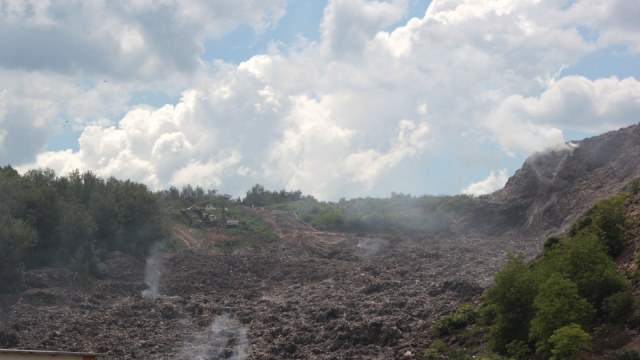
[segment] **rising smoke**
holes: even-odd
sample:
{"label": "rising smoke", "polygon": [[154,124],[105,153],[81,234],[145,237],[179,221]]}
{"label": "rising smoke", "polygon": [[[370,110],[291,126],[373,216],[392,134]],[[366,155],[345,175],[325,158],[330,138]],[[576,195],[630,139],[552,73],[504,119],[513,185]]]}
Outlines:
{"label": "rising smoke", "polygon": [[163,267],[163,245],[159,243],[155,243],[152,247],[150,252],[146,259],[144,281],[148,288],[142,291],[143,298],[151,300],[156,299],[159,294],[159,289]]}
{"label": "rising smoke", "polygon": [[242,360],[249,358],[249,345],[247,335],[247,328],[243,326],[236,320],[225,314],[226,315],[217,316],[206,333],[196,337],[193,341],[185,345],[180,354],[180,359],[201,360],[225,359]]}
{"label": "rising smoke", "polygon": [[531,156],[525,161],[525,165],[530,169],[535,176],[538,183],[534,201],[531,206],[525,227],[528,227],[541,217],[549,208],[557,204],[557,191],[567,185],[566,181],[557,175],[564,169],[567,162],[572,156],[578,144],[569,142],[555,148],[547,149],[546,151],[537,153]]}
{"label": "rising smoke", "polygon": [[360,239],[357,245],[357,255],[363,259],[367,259],[373,256],[378,253],[384,242],[380,239],[370,238]]}

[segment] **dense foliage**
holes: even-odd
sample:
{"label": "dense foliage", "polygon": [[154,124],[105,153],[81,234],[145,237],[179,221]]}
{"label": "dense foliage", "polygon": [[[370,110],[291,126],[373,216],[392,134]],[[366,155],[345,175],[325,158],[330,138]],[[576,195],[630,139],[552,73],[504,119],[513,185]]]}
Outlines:
{"label": "dense foliage", "polygon": [[285,209],[295,211],[298,216],[306,222],[319,229],[355,232],[359,231],[376,232],[405,232],[429,234],[433,234],[448,228],[472,209],[473,198],[464,195],[454,196],[424,196],[416,197],[409,195],[393,193],[389,198],[360,198],[348,200],[341,199],[338,203],[321,202],[309,196],[304,197],[299,200],[282,205]]}
{"label": "dense foliage", "polygon": [[20,287],[22,269],[46,266],[61,266],[84,275],[95,275],[100,273],[100,264],[111,251],[118,250],[140,257],[144,256],[152,244],[167,238],[168,230],[159,201],[144,185],[128,181],[122,181],[111,178],[105,180],[90,172],[80,173],[76,171],[65,177],[59,177],[51,170],[31,170],[22,176],[10,166],[0,168],[0,291],[10,291]]}
{"label": "dense foliage", "polygon": [[[630,290],[630,284],[618,271],[613,257],[619,255],[628,242],[629,224],[624,203],[629,194],[623,193],[596,203],[592,210],[576,223],[566,237],[547,239],[542,255],[530,263],[516,257],[511,258],[496,276],[494,286],[487,291],[484,301],[484,308],[493,314],[490,320],[489,344],[493,350],[501,354],[515,357],[514,350],[526,353],[535,352],[545,358],[576,358],[581,350],[586,349],[585,340],[593,328],[602,324],[622,324],[633,320],[634,303]],[[567,349],[568,344],[575,344],[575,349]]]}
{"label": "dense foliage", "polygon": [[205,190],[199,186],[193,187],[190,185],[184,185],[181,190],[171,185],[169,189],[158,191],[156,195],[168,208],[175,209],[179,209],[198,204],[216,203],[217,204],[225,204],[230,201],[230,196],[218,194],[216,190]]}
{"label": "dense foliage", "polygon": [[280,191],[273,191],[265,190],[264,185],[256,184],[247,192],[245,197],[242,201],[242,204],[248,206],[260,206],[258,207],[285,203],[302,199],[302,193],[300,190],[292,191],[288,191],[284,189]]}
{"label": "dense foliage", "polygon": [[[555,359],[578,359],[584,351],[591,348],[591,333],[596,329],[638,325],[638,305],[633,297],[629,280],[618,272],[615,257],[621,254],[629,242],[630,224],[625,203],[629,197],[629,193],[622,193],[613,197],[598,201],[586,215],[579,219],[566,236],[549,238],[545,243],[542,253],[533,261],[525,261],[521,256],[512,256],[496,275],[494,285],[486,291],[479,309],[478,321],[467,325],[479,324],[486,327],[486,338],[489,349],[493,351],[487,358],[503,356],[514,359],[534,358]],[[446,332],[436,326],[436,335],[445,335],[461,327],[462,322],[443,321],[459,318],[460,309],[451,316],[443,318],[437,325],[446,325]]]}

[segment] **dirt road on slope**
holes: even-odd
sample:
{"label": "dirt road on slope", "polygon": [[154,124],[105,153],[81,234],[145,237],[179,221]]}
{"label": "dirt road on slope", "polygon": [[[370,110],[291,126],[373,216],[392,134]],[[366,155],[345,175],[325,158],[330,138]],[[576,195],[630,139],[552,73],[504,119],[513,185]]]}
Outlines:
{"label": "dirt road on slope", "polygon": [[174,233],[188,249],[195,249],[200,248],[200,241],[195,238],[192,234],[190,229],[189,229],[184,225],[173,222],[172,226]]}
{"label": "dirt road on slope", "polygon": [[318,230],[303,222],[294,212],[290,212],[279,210],[266,210],[258,208],[253,209],[261,216],[263,220],[269,224],[274,234],[283,242],[287,244],[305,249],[310,252],[321,253],[326,255],[335,245],[347,239],[346,234]]}

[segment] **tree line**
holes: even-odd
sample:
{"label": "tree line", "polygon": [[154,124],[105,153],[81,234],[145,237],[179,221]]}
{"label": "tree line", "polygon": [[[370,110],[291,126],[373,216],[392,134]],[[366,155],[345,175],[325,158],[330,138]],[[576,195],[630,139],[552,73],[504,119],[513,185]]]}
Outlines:
{"label": "tree line", "polygon": [[0,291],[10,291],[18,289],[21,284],[22,270],[45,266],[61,266],[88,276],[100,275],[102,263],[110,252],[118,250],[142,258],[154,243],[167,239],[170,233],[159,198],[144,185],[127,180],[103,179],[90,172],[73,171],[67,176],[58,176],[50,169],[31,170],[22,175],[10,166],[0,167]]}
{"label": "tree line", "polygon": [[310,196],[304,196],[298,200],[277,205],[287,210],[294,211],[304,221],[318,229],[335,231],[356,232],[365,231],[370,232],[412,234],[418,233],[425,234],[434,234],[449,228],[456,221],[462,218],[473,210],[474,198],[465,195],[447,196],[414,196],[406,194],[393,193],[387,198],[358,198],[347,200],[343,198],[336,203],[322,202]]}

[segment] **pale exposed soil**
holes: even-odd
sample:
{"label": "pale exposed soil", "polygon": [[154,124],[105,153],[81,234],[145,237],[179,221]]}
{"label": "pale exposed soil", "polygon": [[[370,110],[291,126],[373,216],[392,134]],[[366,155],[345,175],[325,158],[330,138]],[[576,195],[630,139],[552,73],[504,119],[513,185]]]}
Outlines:
{"label": "pale exposed soil", "polygon": [[175,222],[172,225],[173,233],[187,248],[191,249],[195,249],[200,247],[200,240],[196,239],[192,234],[192,232],[189,228],[182,224]]}

